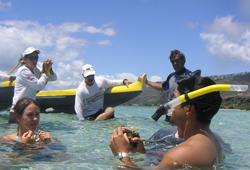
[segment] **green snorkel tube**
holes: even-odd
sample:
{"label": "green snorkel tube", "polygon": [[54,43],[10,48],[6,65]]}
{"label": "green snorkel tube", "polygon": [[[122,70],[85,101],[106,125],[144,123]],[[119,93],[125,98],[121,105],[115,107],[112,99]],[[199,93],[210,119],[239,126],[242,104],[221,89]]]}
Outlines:
{"label": "green snorkel tube", "polygon": [[[247,90],[248,89],[248,85],[238,85],[220,84],[214,84],[191,92],[182,95],[177,98],[176,98],[165,104],[156,110],[156,111],[152,116],[152,120],[153,118],[156,122],[162,115],[166,115],[171,116],[172,113],[175,106],[176,106],[187,101],[206,94],[209,93],[219,91],[233,91],[242,92]],[[189,76],[192,77],[192,76],[193,75]]]}

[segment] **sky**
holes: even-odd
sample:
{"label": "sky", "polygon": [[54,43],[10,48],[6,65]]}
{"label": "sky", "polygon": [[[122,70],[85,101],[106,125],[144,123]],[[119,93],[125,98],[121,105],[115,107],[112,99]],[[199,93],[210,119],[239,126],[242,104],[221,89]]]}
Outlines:
{"label": "sky", "polygon": [[[0,74],[7,74],[17,63],[26,47],[32,46],[40,50],[38,67],[41,66],[43,61],[48,58],[53,60],[53,70],[57,73],[58,81],[47,83],[46,90],[76,89],[82,80],[82,65],[87,64],[93,65],[97,75],[113,79],[127,79],[135,82],[140,75],[146,73],[149,81],[164,81],[170,73],[174,72],[168,57],[171,50],[177,49],[183,52],[186,58],[185,67],[192,71],[200,69],[203,76],[237,73],[249,71],[250,61],[250,1],[245,0],[152,0],[51,0],[36,1],[32,0],[0,0]],[[17,68],[11,75],[15,76]]]}

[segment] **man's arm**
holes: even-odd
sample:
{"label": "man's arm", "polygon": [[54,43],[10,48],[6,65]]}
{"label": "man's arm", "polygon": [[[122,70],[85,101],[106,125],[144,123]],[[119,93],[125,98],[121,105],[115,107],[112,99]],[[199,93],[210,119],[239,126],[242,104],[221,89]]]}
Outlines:
{"label": "man's arm", "polygon": [[[155,89],[160,91],[164,91],[164,88],[163,90],[162,85],[163,84],[159,83],[152,82],[146,79],[145,84],[146,84]],[[138,81],[141,81],[141,77],[140,78],[139,76]]]}
{"label": "man's arm", "polygon": [[146,80],[145,83],[151,87],[155,89],[160,91],[164,91],[163,87],[162,89],[162,84],[160,83],[150,82],[152,81]]}
{"label": "man's arm", "polygon": [[128,88],[130,83],[131,85],[133,82],[126,79],[124,79],[123,82],[123,84],[127,86]]}
{"label": "man's arm", "polygon": [[120,85],[126,85],[128,87],[129,84],[133,83],[133,82],[126,79],[117,80],[113,80],[102,77],[98,77],[98,80],[96,79],[96,83],[98,81],[99,80],[103,82],[103,87],[106,88],[104,89],[109,88]]}
{"label": "man's arm", "polygon": [[75,97],[75,104],[74,108],[77,116],[79,120],[84,120],[83,113],[82,115],[83,110],[83,106],[84,96],[81,91],[77,89]]}

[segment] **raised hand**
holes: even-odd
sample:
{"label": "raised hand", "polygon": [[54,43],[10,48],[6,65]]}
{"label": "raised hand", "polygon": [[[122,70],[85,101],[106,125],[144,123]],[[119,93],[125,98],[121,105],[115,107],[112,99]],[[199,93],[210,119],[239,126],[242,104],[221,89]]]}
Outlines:
{"label": "raised hand", "polygon": [[29,131],[24,133],[21,138],[21,142],[23,143],[32,144],[40,140],[36,137],[38,136],[32,132],[34,131],[29,130]]}
{"label": "raised hand", "polygon": [[49,142],[53,139],[52,138],[49,132],[39,130],[38,133],[39,139],[40,141]]}
{"label": "raised hand", "polygon": [[130,145],[129,140],[126,133],[124,135],[122,129],[123,128],[119,127],[118,128],[117,130],[113,130],[113,135],[112,133],[111,139],[109,145],[114,155],[115,154],[119,152],[121,152],[128,153],[129,151]]}

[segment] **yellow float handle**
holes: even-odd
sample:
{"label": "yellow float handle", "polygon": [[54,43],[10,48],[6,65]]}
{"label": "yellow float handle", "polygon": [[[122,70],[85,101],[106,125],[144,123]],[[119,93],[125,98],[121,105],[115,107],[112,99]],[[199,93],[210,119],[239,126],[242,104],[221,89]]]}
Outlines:
{"label": "yellow float handle", "polygon": [[50,64],[46,72],[47,79],[45,80],[48,81],[48,75],[50,71],[51,67],[51,66]]}

